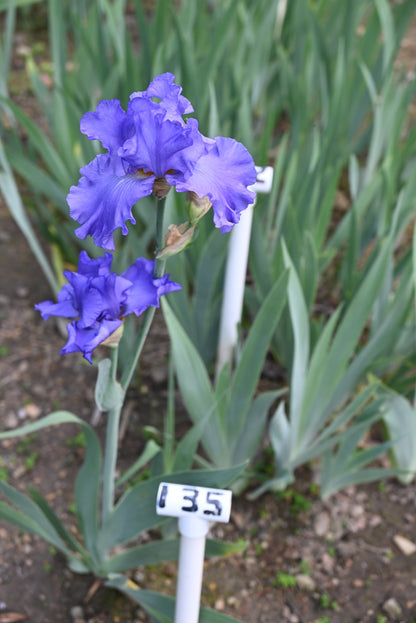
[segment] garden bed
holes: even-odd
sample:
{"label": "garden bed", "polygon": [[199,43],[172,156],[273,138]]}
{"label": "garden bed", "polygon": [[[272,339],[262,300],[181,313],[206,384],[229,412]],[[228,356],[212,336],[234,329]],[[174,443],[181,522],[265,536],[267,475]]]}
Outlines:
{"label": "garden bed", "polygon": [[[416,600],[415,553],[407,555],[394,541],[398,534],[416,544],[416,488],[414,484],[404,487],[395,481],[341,491],[324,503],[317,498],[310,471],[300,473],[297,488],[282,495],[266,495],[251,503],[243,496],[234,500],[230,525],[215,528],[214,533],[218,538],[250,541],[247,550],[242,554],[206,562],[202,602],[248,623],[273,623],[277,620],[298,623],[328,622],[333,623],[380,623],[384,621],[416,621]],[[11,427],[34,420],[57,408],[68,409],[91,421],[95,371],[77,355],[57,356],[64,341],[52,322],[45,324],[33,307],[34,303],[49,297],[48,288],[21,235],[1,203],[0,216],[0,262],[4,269],[0,274],[0,409],[3,425]],[[65,561],[37,537],[27,535],[1,521],[0,528],[0,623],[25,620],[35,623],[76,622],[105,623],[147,621],[146,615],[125,598],[95,583],[94,578],[74,574],[66,568]],[[44,431],[27,441],[2,441],[1,446],[1,470],[13,485],[24,491],[32,484],[41,490],[60,517],[75,527],[75,520],[71,511],[73,478],[82,461],[83,451],[78,442],[78,427],[65,425]],[[166,405],[166,370],[168,338],[160,317],[147,344],[139,379],[139,391],[130,397],[131,413],[120,459],[127,463],[136,456],[142,444],[142,426],[159,425]],[[156,567],[137,570],[132,578],[140,585],[174,595],[176,563],[167,563]],[[392,615],[396,601],[402,612],[396,619]],[[12,618],[10,612],[26,618]],[[102,432],[104,421],[96,429]]]}

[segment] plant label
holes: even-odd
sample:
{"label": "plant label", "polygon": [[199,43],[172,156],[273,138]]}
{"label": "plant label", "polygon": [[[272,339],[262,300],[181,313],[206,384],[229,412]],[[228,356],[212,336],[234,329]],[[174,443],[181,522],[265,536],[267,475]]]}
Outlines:
{"label": "plant label", "polygon": [[230,517],[232,492],[229,490],[225,490],[189,485],[185,485],[161,482],[159,486],[157,496],[156,509],[157,515],[164,515],[174,517],[185,517],[195,516],[211,522],[217,522],[228,523]]}
{"label": "plant label", "polygon": [[257,177],[256,181],[250,188],[253,192],[264,194],[270,193],[272,187],[273,177],[273,167],[269,166],[263,167],[256,166]]}

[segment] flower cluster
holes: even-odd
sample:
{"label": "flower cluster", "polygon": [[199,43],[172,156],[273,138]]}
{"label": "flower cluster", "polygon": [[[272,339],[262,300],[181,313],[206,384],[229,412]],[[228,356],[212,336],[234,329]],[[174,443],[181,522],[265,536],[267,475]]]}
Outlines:
{"label": "flower cluster", "polygon": [[[198,219],[212,206],[216,226],[226,233],[239,221],[241,212],[254,200],[254,193],[247,188],[257,180],[253,158],[242,144],[230,138],[218,137],[211,140],[199,133],[197,119],[183,117],[193,112],[192,104],[181,94],[182,88],[175,84],[173,74],[166,73],[156,77],[145,91],[132,93],[126,112],[117,100],[104,100],[99,103],[95,112],[87,112],[81,119],[81,131],[91,139],[99,140],[106,152],[98,155],[80,170],[81,176],[77,186],[71,187],[67,198],[71,215],[80,225],[75,232],[81,240],[90,234],[97,245],[105,249],[114,250],[113,232],[120,227],[124,235],[128,233],[126,221],[136,222],[131,210],[138,200],[153,193],[159,199],[165,196],[173,185],[180,192],[188,192],[191,199],[190,215],[191,227],[170,225],[165,248],[158,254],[167,256],[183,248],[189,241]],[[67,326],[69,338],[61,353],[81,352],[90,363],[94,348],[104,342],[116,341],[117,335],[113,335],[122,325],[122,317],[130,313],[140,314],[150,306],[159,306],[159,296],[181,288],[166,275],[160,278],[153,278],[154,262],[140,258],[122,274],[111,273],[112,254],[107,253],[99,259],[91,259],[84,250],[80,255],[78,272],[64,272],[67,282],[58,295],[58,302],[45,301],[35,306],[45,320],[52,315],[74,319]]]}
{"label": "flower cluster", "polygon": [[92,351],[118,329],[122,324],[121,318],[131,313],[139,315],[150,306],[159,307],[159,296],[182,288],[179,284],[169,280],[169,274],[157,279],[153,277],[154,262],[140,257],[125,271],[120,275],[111,272],[112,255],[108,253],[96,259],[91,259],[85,251],[81,251],[79,259],[78,272],[63,271],[68,282],[59,291],[57,302],[45,301],[35,306],[45,320],[51,316],[65,317],[74,319],[67,327],[69,339],[61,352],[62,354],[80,351],[91,364]]}
{"label": "flower cluster", "polygon": [[99,247],[114,250],[113,232],[120,226],[123,234],[128,234],[126,221],[136,222],[131,209],[138,200],[153,193],[160,198],[174,185],[178,192],[191,191],[201,198],[207,197],[212,205],[214,222],[223,233],[230,231],[240,218],[240,214],[254,199],[254,193],[247,188],[257,180],[253,158],[242,144],[230,138],[218,137],[210,139],[199,133],[197,119],[182,117],[194,111],[191,104],[181,93],[181,87],[174,84],[174,74],[166,73],[156,77],[145,91],[131,94],[126,113],[118,100],[102,100],[95,111],[86,113],[81,120],[81,131],[91,139],[98,139],[107,152],[98,155],[79,171],[82,175],[77,186],[72,186],[67,199],[72,217],[80,224],[75,233],[81,240],[90,234]]}

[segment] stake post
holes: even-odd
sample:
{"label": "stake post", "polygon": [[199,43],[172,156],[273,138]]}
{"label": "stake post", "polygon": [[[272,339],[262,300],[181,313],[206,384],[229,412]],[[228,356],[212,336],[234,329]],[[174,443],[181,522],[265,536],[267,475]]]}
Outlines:
{"label": "stake post", "polygon": [[[223,297],[220,326],[216,367],[217,377],[225,363],[232,364],[233,353],[237,343],[238,331],[238,325],[241,319],[249,249],[254,205],[254,202],[241,214],[240,222],[235,225],[230,235],[230,239],[227,259],[223,293]],[[266,194],[271,192],[273,177],[273,167],[256,167],[257,181],[249,188],[256,193]]]}
{"label": "stake post", "polygon": [[226,490],[161,482],[157,493],[156,514],[174,517],[178,517],[178,526],[181,537],[179,554],[177,587],[174,623],[198,623],[206,537],[212,522],[228,523],[230,515],[232,491]]}

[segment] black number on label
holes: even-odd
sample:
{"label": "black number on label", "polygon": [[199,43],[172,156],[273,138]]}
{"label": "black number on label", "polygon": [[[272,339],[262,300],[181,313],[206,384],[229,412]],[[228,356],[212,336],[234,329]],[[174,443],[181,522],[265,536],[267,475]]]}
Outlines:
{"label": "black number on label", "polygon": [[168,491],[168,487],[165,485],[163,485],[161,491],[158,503],[158,505],[160,508],[164,508],[166,505],[166,499]]}
{"label": "black number on label", "polygon": [[184,487],[182,491],[188,491],[192,493],[189,495],[185,495],[184,494],[183,499],[188,501],[192,504],[189,506],[183,506],[182,505],[181,510],[189,512],[196,512],[198,509],[198,505],[196,504],[196,500],[198,496],[199,492],[197,489],[188,487]]}
{"label": "black number on label", "polygon": [[213,496],[221,496],[222,494],[223,493],[209,491],[206,496],[206,500],[207,504],[209,504],[214,507],[215,510],[204,510],[204,514],[209,515],[213,515],[217,516],[221,515],[222,511],[222,506],[221,502],[217,499],[214,499]]}
{"label": "black number on label", "polygon": [[263,173],[266,169],[266,167],[256,167],[257,177],[256,176],[256,181],[259,185],[259,183],[264,184],[265,182],[264,178],[262,176]]}

